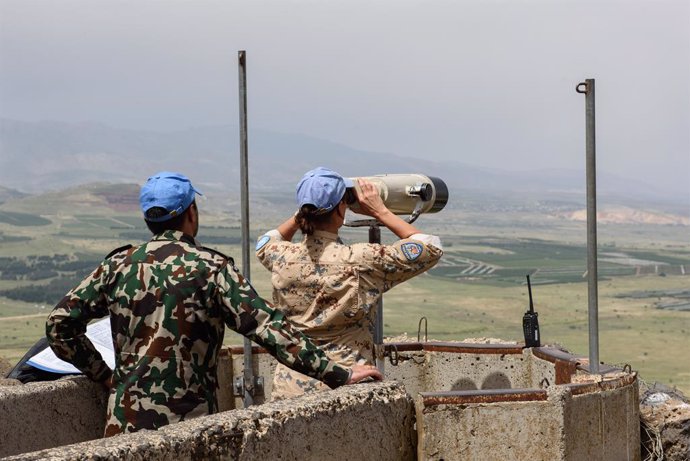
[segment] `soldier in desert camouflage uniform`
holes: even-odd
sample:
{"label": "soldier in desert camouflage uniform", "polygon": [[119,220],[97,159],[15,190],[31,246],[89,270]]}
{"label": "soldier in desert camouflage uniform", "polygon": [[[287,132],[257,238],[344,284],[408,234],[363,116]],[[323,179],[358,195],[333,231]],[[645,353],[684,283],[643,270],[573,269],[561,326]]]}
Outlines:
{"label": "soldier in desert camouflage uniform", "polygon": [[[141,190],[140,200],[147,224],[154,234],[152,241],[136,247],[127,246],[114,251],[87,277],[64,297],[51,313],[46,326],[49,344],[57,356],[72,363],[87,376],[106,385],[110,390],[105,436],[160,427],[164,425],[217,411],[217,357],[222,344],[225,325],[263,346],[281,362],[335,387],[370,376],[380,380],[381,375],[371,369],[342,367],[331,361],[277,311],[265,303],[236,269],[231,258],[199,245],[194,238],[198,230],[198,213],[194,198],[197,192],[186,177],[176,173],[162,172],[150,178]],[[115,371],[110,370],[84,332],[89,320],[110,315],[116,359]]]}
{"label": "soldier in desert camouflage uniform", "polygon": [[[360,192],[354,193],[352,181],[328,169],[318,168],[305,174],[297,187],[298,213],[273,230],[258,239],[256,253],[262,264],[272,272],[273,298],[288,318],[326,351],[329,357],[344,366],[374,363],[373,334],[377,302],[381,295],[396,285],[427,270],[436,264],[442,254],[439,237],[424,234],[388,210],[371,182],[359,180]],[[343,224],[348,201],[358,200],[362,213],[374,217],[401,239],[392,245],[361,243],[346,246],[338,237],[338,230]],[[278,364],[273,380],[272,399],[280,399],[329,388],[318,381]],[[299,228],[305,236],[300,243],[292,243],[291,239]]]}

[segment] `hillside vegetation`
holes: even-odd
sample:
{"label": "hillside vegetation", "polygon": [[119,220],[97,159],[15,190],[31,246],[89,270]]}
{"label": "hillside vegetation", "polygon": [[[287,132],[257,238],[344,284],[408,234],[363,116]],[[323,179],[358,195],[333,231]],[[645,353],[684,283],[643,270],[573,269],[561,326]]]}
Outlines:
{"label": "hillside vegetation", "polygon": [[[420,318],[427,318],[429,338],[457,341],[469,337],[497,337],[522,341],[521,317],[529,305],[524,275],[530,274],[544,343],[559,344],[577,354],[588,355],[588,344],[585,224],[565,218],[562,211],[577,209],[578,203],[545,200],[487,199],[458,190],[462,196],[437,215],[423,215],[417,222],[418,228],[441,235],[446,251],[441,263],[430,272],[390,291],[384,298],[384,334],[392,336],[404,333],[416,338]],[[44,333],[44,321],[49,309],[111,250],[126,243],[138,243],[150,238],[137,209],[137,185],[90,184],[42,195],[12,198],[0,206],[0,355],[14,362]],[[601,360],[613,364],[630,364],[647,381],[660,380],[690,393],[690,355],[684,353],[690,328],[690,245],[687,226],[649,223],[601,223],[599,230],[599,319]],[[213,197],[200,201],[202,225],[199,236],[202,242],[234,257],[241,268],[238,210],[228,209],[236,204],[218,204]],[[252,195],[252,239],[281,222],[291,213],[290,201],[272,191]],[[267,272],[252,260],[251,281],[262,295],[270,298],[270,281]],[[344,229],[343,236],[348,242],[367,241],[367,229]],[[240,337],[228,333],[226,343],[240,343]],[[384,230],[383,241],[393,241],[392,235]]]}

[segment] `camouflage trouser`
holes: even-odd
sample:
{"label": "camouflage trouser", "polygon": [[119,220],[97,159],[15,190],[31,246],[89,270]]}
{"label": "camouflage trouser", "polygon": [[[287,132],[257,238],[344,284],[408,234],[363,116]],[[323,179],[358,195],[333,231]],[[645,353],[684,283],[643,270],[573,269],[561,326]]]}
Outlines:
{"label": "camouflage trouser", "polygon": [[297,372],[279,363],[276,367],[273,380],[271,395],[271,400],[280,400],[300,396],[308,393],[325,391],[330,389],[328,386],[317,380]]}

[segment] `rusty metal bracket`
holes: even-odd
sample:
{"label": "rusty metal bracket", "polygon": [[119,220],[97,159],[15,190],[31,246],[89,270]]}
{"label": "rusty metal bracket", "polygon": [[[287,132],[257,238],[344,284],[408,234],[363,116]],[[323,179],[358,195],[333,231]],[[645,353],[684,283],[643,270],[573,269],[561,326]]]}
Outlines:
{"label": "rusty metal bracket", "polygon": [[625,364],[623,367],[623,372],[630,373],[632,373],[632,368],[630,364]]}
{"label": "rusty metal bracket", "polygon": [[394,343],[390,345],[389,360],[391,365],[394,366],[398,366],[399,362],[399,355],[397,347]]}
{"label": "rusty metal bracket", "polygon": [[[264,396],[264,378],[261,376],[254,376],[254,382],[252,386],[248,386],[247,391],[252,396]],[[244,376],[238,376],[234,378],[233,387],[233,395],[241,397],[245,396],[245,383]]]}
{"label": "rusty metal bracket", "polygon": [[421,329],[422,321],[424,321],[424,332],[425,330],[424,337],[424,342],[428,342],[428,323],[427,319],[425,316],[421,317],[419,321],[418,328],[417,341],[421,343]]}
{"label": "rusty metal bracket", "polygon": [[384,357],[389,357],[390,363],[394,366],[398,366],[401,361],[405,361],[410,360],[417,364],[423,364],[425,360],[424,356],[418,356],[420,355],[415,353],[409,354],[399,351],[397,345],[393,344],[387,345],[384,353]]}

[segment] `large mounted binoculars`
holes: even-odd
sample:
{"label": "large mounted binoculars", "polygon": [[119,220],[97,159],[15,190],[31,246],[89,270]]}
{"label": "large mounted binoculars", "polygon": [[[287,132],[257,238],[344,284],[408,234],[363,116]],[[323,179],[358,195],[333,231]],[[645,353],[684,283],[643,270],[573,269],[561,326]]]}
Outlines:
{"label": "large mounted binoculars", "polygon": [[[402,215],[410,215],[415,218],[423,213],[435,213],[441,211],[445,206],[448,200],[448,189],[445,183],[439,178],[416,174],[384,174],[371,176],[351,178],[355,185],[355,189],[359,192],[357,179],[366,179],[375,185],[386,207],[395,214]],[[359,212],[359,206],[357,200],[349,206],[352,211]]]}

